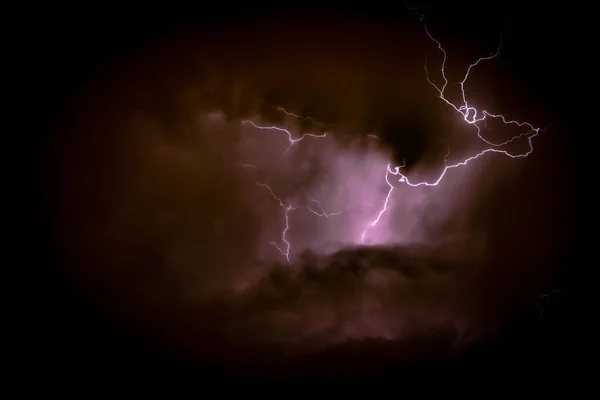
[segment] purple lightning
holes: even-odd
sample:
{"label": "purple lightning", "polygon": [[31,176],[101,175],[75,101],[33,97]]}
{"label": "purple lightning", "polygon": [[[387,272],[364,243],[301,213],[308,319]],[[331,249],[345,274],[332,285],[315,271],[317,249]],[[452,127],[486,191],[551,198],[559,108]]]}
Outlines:
{"label": "purple lightning", "polygon": [[309,210],[309,211],[318,216],[328,218],[334,216],[339,216],[343,211],[334,212],[330,213],[327,213],[319,201],[308,196],[308,200],[316,204],[318,207],[320,211],[313,210],[310,206],[305,207]]}
{"label": "purple lightning", "polygon": [[[327,132],[321,134],[309,133],[302,134],[299,138],[293,138],[292,133],[288,130],[280,127],[274,126],[260,126],[249,120],[244,120],[240,122],[243,124],[249,124],[258,129],[265,130],[271,130],[280,132],[284,132],[288,137],[289,145],[283,153],[282,158],[286,155],[289,150],[297,143],[303,140],[304,138],[309,137],[322,138],[327,137]],[[278,107],[278,110],[282,110],[286,113],[281,107]],[[287,115],[292,115],[291,113]]]}
{"label": "purple lightning", "polygon": [[[508,119],[502,115],[491,113],[482,109],[480,117],[478,109],[468,103],[465,92],[465,85],[473,69],[481,62],[493,59],[499,56],[502,45],[502,35],[500,39],[500,43],[495,53],[489,56],[480,58],[468,67],[463,78],[459,83],[461,95],[461,103],[457,106],[445,97],[445,91],[449,83],[445,71],[445,67],[447,59],[447,53],[439,41],[433,37],[424,21],[425,16],[419,13],[416,8],[407,6],[408,9],[415,11],[423,25],[428,38],[436,44],[443,56],[441,68],[441,73],[444,84],[440,87],[431,81],[427,67],[425,62],[425,75],[428,82],[438,93],[438,97],[461,115],[466,123],[475,127],[479,138],[490,147],[486,148],[478,153],[454,164],[447,164],[448,152],[444,160],[446,165],[436,180],[430,181],[411,182],[409,178],[400,171],[405,165],[393,167],[388,163],[385,179],[390,188],[382,209],[377,216],[367,227],[361,236],[361,243],[364,243],[365,236],[372,227],[376,226],[382,216],[386,212],[389,199],[394,189],[388,178],[389,174],[399,177],[398,181],[412,187],[425,186],[437,186],[449,170],[463,166],[487,153],[499,153],[515,159],[527,157],[533,150],[532,140],[543,129],[537,128],[527,122],[520,122]],[[513,125],[527,128],[526,132],[520,134],[500,143],[491,142],[482,136],[480,123],[486,124],[487,118],[498,118],[506,125]],[[527,137],[528,149],[525,153],[513,154],[500,148],[522,137]]]}
{"label": "purple lightning", "polygon": [[310,121],[312,124],[320,126],[325,129],[333,128],[335,126],[333,125],[327,125],[314,119],[311,117],[306,117],[295,114],[291,112],[286,111],[285,109],[281,107],[277,107],[278,111],[282,112],[288,116],[303,120]]}
{"label": "purple lightning", "polygon": [[[537,128],[527,122],[520,122],[507,119],[504,115],[490,113],[486,110],[479,110],[468,102],[465,90],[465,86],[472,70],[482,62],[493,59],[499,56],[502,45],[502,37],[495,53],[489,56],[479,58],[468,67],[463,78],[458,84],[461,94],[461,102],[457,105],[446,99],[445,92],[449,84],[445,69],[447,58],[447,54],[440,42],[431,35],[424,20],[425,16],[419,13],[415,7],[406,7],[414,11],[423,25],[428,38],[434,42],[443,56],[441,66],[442,86],[437,85],[430,79],[427,63],[424,64],[426,81],[438,92],[438,97],[457,112],[467,124],[475,127],[479,139],[485,143],[488,147],[478,153],[453,164],[448,163],[450,147],[444,158],[444,167],[437,179],[430,181],[413,182],[405,175],[401,171],[405,164],[393,167],[388,163],[385,172],[384,179],[389,188],[382,205],[372,221],[368,223],[360,236],[359,244],[364,244],[369,231],[377,225],[388,210],[388,205],[395,187],[390,180],[390,176],[396,177],[398,182],[403,183],[411,187],[423,186],[428,187],[437,186],[450,170],[464,166],[487,153],[499,153],[514,159],[527,157],[533,150],[533,139],[543,129]],[[504,125],[511,125],[521,128],[525,128],[525,132],[519,134],[501,143],[495,143],[482,136],[481,124],[486,125],[486,120],[499,119]],[[257,182],[257,186],[267,188],[271,195],[284,210],[285,224],[280,240],[282,247],[272,240],[271,244],[285,257],[287,262],[291,264],[290,252],[292,246],[287,237],[290,228],[289,217],[291,211],[297,210],[299,206],[291,206],[278,197],[269,185]],[[311,133],[305,133],[295,139],[289,130],[276,126],[261,126],[249,120],[242,120],[241,124],[248,124],[259,130],[276,132],[286,134],[289,144],[282,155],[282,159],[294,145],[306,138],[324,138],[328,136],[327,132],[321,134]],[[343,212],[326,213],[319,201],[307,195],[307,201],[311,204],[302,206],[315,215],[326,218],[339,215]],[[528,151],[515,155],[501,148],[517,139],[527,137]],[[317,121],[310,117],[304,117],[287,111],[281,107],[277,107],[278,111],[295,118],[309,121],[326,129],[331,126]],[[254,164],[242,164],[243,167],[258,169]],[[376,135],[367,135],[372,138],[379,139]]]}
{"label": "purple lightning", "polygon": [[[283,209],[284,210],[285,226],[281,234],[281,241],[283,248],[274,241],[270,242],[284,257],[289,264],[291,264],[290,254],[291,250],[291,244],[287,238],[287,234],[290,228],[289,218],[290,212],[296,210],[300,207],[287,204],[279,197],[278,197],[270,186],[264,183],[257,183],[257,186],[266,188]],[[255,128],[261,130],[267,130],[285,133],[289,142],[288,146],[282,155],[282,159],[295,144],[308,137],[319,138],[323,138],[327,137],[327,133],[320,134],[308,133],[303,134],[298,138],[294,138],[293,134],[288,130],[277,126],[260,126],[253,122],[248,120],[242,120],[241,124],[249,124]],[[317,216],[327,218],[340,215],[343,211],[327,213],[324,209],[319,201],[307,195],[307,200],[316,206],[318,211],[309,205],[303,206],[309,211]],[[288,112],[281,107],[277,107],[277,110],[293,117],[307,120],[325,127],[325,125],[316,121],[311,118],[304,118],[295,114]],[[253,164],[241,163],[242,167],[258,170],[257,166]]]}
{"label": "purple lightning", "polygon": [[257,183],[257,186],[263,187],[267,189],[270,193],[274,199],[278,201],[280,206],[284,209],[285,223],[285,227],[282,233],[281,240],[285,247],[285,249],[281,247],[274,241],[270,242],[282,255],[286,258],[287,262],[291,264],[290,255],[291,245],[286,236],[288,231],[290,227],[289,222],[289,212],[295,210],[299,207],[294,207],[290,205],[286,205],[274,192],[272,188],[268,185],[263,183]]}

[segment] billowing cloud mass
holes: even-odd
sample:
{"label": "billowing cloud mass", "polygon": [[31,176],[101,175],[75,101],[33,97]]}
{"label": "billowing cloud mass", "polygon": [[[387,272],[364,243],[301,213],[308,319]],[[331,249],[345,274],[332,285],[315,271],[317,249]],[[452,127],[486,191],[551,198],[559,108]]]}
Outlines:
{"label": "billowing cloud mass", "polygon": [[[383,33],[353,23],[315,32],[303,38],[283,35],[276,40],[264,31],[241,45],[234,39],[196,41],[186,37],[178,46],[144,52],[97,79],[65,113],[61,139],[52,150],[51,195],[56,247],[71,275],[96,303],[146,334],[190,354],[241,354],[230,349],[274,347],[271,357],[322,350],[364,342],[402,359],[417,357],[419,345],[442,355],[491,331],[520,306],[533,305],[547,275],[544,265],[563,230],[564,197],[551,188],[558,171],[547,177],[539,172],[555,154],[548,138],[540,137],[539,148],[524,161],[493,154],[450,172],[437,187],[411,187],[386,174],[387,166],[406,162],[405,173],[416,180],[436,181],[446,162],[456,162],[481,150],[476,131],[442,103],[424,77],[423,57],[430,45],[416,22],[392,39],[379,37],[378,45],[348,39],[349,29],[360,38],[363,29],[376,38]],[[511,144],[517,153],[528,145],[526,139]],[[514,135],[490,126],[490,135]],[[488,76],[472,81],[489,89]],[[427,345],[416,344],[421,337]]]}

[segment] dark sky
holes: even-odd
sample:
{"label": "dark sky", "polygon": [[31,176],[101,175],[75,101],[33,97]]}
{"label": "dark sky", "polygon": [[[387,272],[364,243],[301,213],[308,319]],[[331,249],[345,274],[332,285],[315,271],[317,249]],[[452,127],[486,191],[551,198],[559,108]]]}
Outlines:
{"label": "dark sky", "polygon": [[[365,194],[386,161],[398,165],[405,159],[408,178],[433,180],[440,174],[446,149],[451,148],[450,164],[480,150],[463,134],[465,129],[425,80],[424,62],[439,73],[440,56],[416,16],[401,5],[386,9],[228,9],[197,10],[155,7],[144,14],[111,10],[73,12],[36,25],[35,57],[39,64],[40,91],[35,105],[51,127],[40,136],[43,163],[44,211],[41,300],[35,306],[32,342],[41,371],[75,373],[108,383],[133,373],[164,377],[192,372],[197,379],[246,377],[307,379],[329,377],[399,380],[409,372],[424,374],[470,371],[501,363],[516,375],[531,368],[548,374],[559,373],[550,361],[571,354],[571,311],[577,267],[574,263],[578,192],[574,106],[569,100],[581,86],[560,78],[577,72],[572,62],[582,53],[569,40],[580,36],[567,12],[557,6],[523,8],[516,3],[421,5],[429,30],[448,51],[447,78],[455,82],[474,59],[495,52],[502,31],[504,43],[500,58],[474,73],[470,98],[482,106],[549,129],[534,139],[534,152],[523,162],[496,155],[453,173],[435,192],[395,184],[395,203],[382,229],[372,234],[375,246],[357,247],[354,230],[361,216],[330,223],[297,214],[290,236],[300,249],[292,252],[293,268],[267,243],[282,232],[281,208],[254,183],[268,181],[280,195],[306,209],[309,190],[322,195],[333,208],[344,198],[349,209],[382,199]],[[262,125],[284,124],[302,132],[315,129],[308,121],[285,116],[276,106],[331,124],[339,137],[330,142],[303,142],[281,161],[286,143],[267,140],[239,122],[248,118]],[[239,167],[240,161],[262,165],[254,176]],[[232,295],[223,288],[240,284],[251,289]],[[489,126],[491,134],[513,136],[520,133]],[[448,98],[457,99],[456,86],[450,86]],[[522,153],[526,141],[509,148]],[[330,244],[340,251],[325,254]],[[380,136],[374,145],[367,134]],[[368,312],[376,322],[365,323]]]}

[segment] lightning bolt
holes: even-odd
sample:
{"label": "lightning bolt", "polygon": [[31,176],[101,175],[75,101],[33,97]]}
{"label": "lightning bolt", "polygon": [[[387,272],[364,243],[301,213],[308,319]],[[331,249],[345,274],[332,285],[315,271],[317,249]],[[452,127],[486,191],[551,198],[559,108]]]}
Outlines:
{"label": "lightning bolt", "polygon": [[[327,132],[321,134],[309,133],[302,134],[299,138],[294,138],[292,134],[289,130],[280,127],[274,126],[260,126],[249,120],[244,120],[240,122],[243,124],[249,124],[258,129],[263,130],[270,130],[275,131],[282,132],[286,134],[288,138],[289,144],[285,151],[282,153],[282,159],[292,147],[297,143],[303,140],[304,138],[309,137],[322,138],[327,137]],[[282,108],[278,106],[278,110],[282,110]]]}
{"label": "lightning bolt", "polygon": [[308,121],[315,125],[321,126],[322,128],[327,129],[333,128],[336,126],[332,125],[327,125],[314,119],[311,117],[307,117],[295,114],[291,112],[286,111],[285,109],[279,106],[278,105],[277,110],[287,115],[293,117],[297,119]]}
{"label": "lightning bolt", "polygon": [[[425,16],[419,13],[416,7],[411,7],[405,4],[408,9],[415,12],[423,26],[426,35],[435,44],[442,55],[442,61],[440,70],[443,84],[439,85],[431,80],[426,60],[424,65],[426,81],[437,91],[437,97],[459,114],[465,123],[475,128],[477,136],[487,147],[475,154],[449,165],[450,146],[444,158],[444,168],[436,179],[412,182],[401,170],[406,166],[405,162],[397,166],[387,165],[384,175],[384,180],[388,186],[387,193],[382,205],[376,215],[367,225],[360,236],[360,243],[364,244],[370,230],[376,227],[388,209],[389,203],[396,186],[392,183],[391,178],[410,187],[433,187],[438,185],[449,171],[464,166],[486,154],[496,153],[504,155],[513,159],[524,158],[533,152],[533,140],[543,129],[535,127],[530,123],[511,120],[500,114],[495,114],[485,110],[480,110],[468,102],[465,87],[473,69],[481,63],[499,57],[503,42],[501,34],[500,42],[495,52],[488,56],[479,58],[473,63],[469,65],[462,79],[458,83],[461,95],[460,102],[456,104],[447,99],[446,93],[449,83],[446,74],[447,53],[440,42],[432,36],[425,22]],[[291,206],[278,197],[270,186],[264,183],[257,183],[257,186],[266,188],[284,211],[285,225],[281,234],[280,245],[274,241],[270,242],[281,254],[291,265],[291,244],[287,237],[290,227],[289,219],[291,212],[296,210],[301,206]],[[512,125],[525,131],[502,142],[494,142],[485,138],[482,134],[482,126],[487,127],[487,120],[498,119],[505,125]],[[295,144],[307,138],[324,138],[328,136],[328,132],[320,133],[305,133],[296,138],[289,130],[276,126],[261,126],[250,120],[242,120],[241,125],[250,125],[259,130],[275,132],[283,134],[287,137],[289,144],[281,156],[283,158]],[[319,201],[307,195],[307,200],[311,205],[302,206],[315,215],[326,218],[340,215],[343,211],[328,213],[324,210]],[[527,138],[528,148],[525,152],[514,154],[502,148],[519,138]],[[311,117],[305,117],[288,111],[278,106],[277,110],[291,117],[308,121],[325,129],[332,127],[315,120]],[[255,165],[241,163],[242,167],[258,169]],[[366,135],[371,138],[380,139],[375,135]]]}
{"label": "lightning bolt", "polygon": [[329,213],[326,212],[319,201],[308,196],[308,200],[314,203],[318,206],[320,211],[316,211],[314,210],[309,206],[307,206],[307,209],[314,214],[318,216],[328,218],[334,216],[339,216],[344,211],[341,211]]}
{"label": "lightning bolt", "polygon": [[257,186],[266,188],[272,196],[279,204],[284,210],[285,226],[282,232],[281,241],[284,246],[283,248],[275,242],[271,240],[270,244],[274,246],[285,258],[289,265],[291,263],[290,257],[291,245],[287,238],[287,232],[290,230],[289,217],[290,212],[295,210],[298,208],[284,203],[282,199],[277,196],[269,185],[262,183],[257,183]]}
{"label": "lightning bolt", "polygon": [[[291,244],[287,238],[287,234],[290,228],[289,216],[291,212],[297,210],[300,206],[292,206],[286,203],[279,197],[275,193],[271,186],[264,183],[257,183],[257,186],[267,189],[273,198],[277,201],[279,205],[284,211],[285,226],[281,234],[281,246],[273,241],[270,242],[281,254],[290,265],[291,263]],[[323,138],[327,137],[327,132],[321,134],[309,133],[305,133],[296,139],[289,130],[276,126],[261,126],[249,120],[242,120],[241,124],[248,124],[259,130],[274,131],[280,133],[284,133],[288,140],[289,144],[283,153],[282,158],[286,155],[289,150],[297,143],[309,137],[316,138]],[[318,200],[306,195],[307,200],[315,206],[305,205],[303,207],[315,215],[321,217],[327,218],[340,215],[343,211],[327,213]],[[277,110],[284,113],[289,116],[310,121],[323,127],[327,126],[309,117],[302,117],[292,113],[288,112],[282,107],[277,107]],[[241,167],[258,170],[257,166],[253,164],[241,163]]]}
{"label": "lightning bolt", "polygon": [[376,226],[382,217],[385,212],[387,211],[388,203],[391,197],[394,187],[389,180],[389,174],[385,173],[385,180],[389,187],[389,189],[385,198],[384,203],[382,207],[373,221],[369,223],[366,229],[362,232],[360,242],[363,243],[367,234],[371,228]]}
{"label": "lightning bolt", "polygon": [[[461,95],[461,100],[460,104],[455,104],[446,98],[445,92],[449,84],[445,70],[447,59],[447,54],[441,43],[432,36],[425,22],[425,16],[419,13],[416,7],[410,7],[405,3],[406,7],[418,16],[428,38],[436,44],[438,50],[442,53],[441,74],[443,81],[441,86],[435,84],[430,78],[426,61],[424,65],[425,75],[428,82],[437,92],[440,99],[458,113],[467,124],[475,127],[479,139],[489,146],[478,153],[453,164],[448,164],[449,151],[445,156],[444,161],[445,167],[436,179],[432,181],[426,181],[413,182],[401,171],[405,164],[393,167],[388,163],[385,175],[385,179],[390,188],[383,206],[375,218],[367,227],[361,236],[361,243],[364,243],[365,237],[371,228],[375,227],[387,209],[389,199],[395,187],[388,180],[389,175],[397,176],[397,181],[412,187],[426,186],[431,187],[439,184],[450,170],[467,165],[470,162],[488,153],[499,153],[514,159],[526,157],[533,152],[533,138],[546,129],[536,128],[530,123],[511,120],[500,114],[494,114],[486,110],[479,110],[468,102],[465,91],[465,86],[473,69],[481,63],[499,57],[503,42],[501,34],[497,50],[492,54],[478,59],[468,67],[463,78],[458,84]],[[503,124],[516,126],[520,128],[525,128],[525,132],[519,134],[503,142],[497,143],[491,141],[482,136],[480,124],[486,125],[486,120],[491,118],[500,119]],[[514,154],[500,148],[522,137],[527,137],[528,148],[526,152]]]}

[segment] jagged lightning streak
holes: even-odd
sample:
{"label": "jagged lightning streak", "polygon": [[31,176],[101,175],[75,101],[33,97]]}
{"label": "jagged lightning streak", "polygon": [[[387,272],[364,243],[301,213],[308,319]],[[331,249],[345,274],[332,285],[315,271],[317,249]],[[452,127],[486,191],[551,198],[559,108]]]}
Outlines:
{"label": "jagged lightning streak", "polygon": [[325,129],[329,129],[334,127],[334,125],[327,125],[314,119],[311,117],[307,117],[295,114],[291,112],[289,112],[282,107],[278,106],[277,110],[289,116],[299,119],[307,121],[310,121],[312,124],[320,126]]}
{"label": "jagged lightning streak", "polygon": [[290,212],[295,210],[299,207],[285,204],[282,199],[277,196],[269,185],[262,183],[257,183],[257,186],[262,187],[267,189],[272,196],[279,204],[284,210],[285,227],[282,232],[281,241],[284,245],[284,248],[280,247],[276,242],[272,241],[269,243],[272,245],[283,255],[289,264],[291,264],[290,256],[291,246],[290,242],[287,239],[287,232],[290,230],[289,217]]}
{"label": "jagged lightning streak", "polygon": [[[291,211],[297,210],[299,206],[286,205],[284,201],[279,197],[275,193],[269,185],[262,183],[257,183],[258,186],[265,188],[269,191],[272,196],[284,210],[285,226],[281,234],[281,242],[284,246],[283,248],[275,242],[270,242],[284,257],[290,265],[291,261],[290,255],[291,251],[291,244],[287,238],[287,234],[290,228],[290,224],[289,219]],[[282,159],[286,154],[295,144],[308,137],[319,138],[323,138],[327,137],[327,132],[321,134],[307,133],[303,134],[298,138],[294,138],[292,134],[289,130],[275,126],[261,126],[249,120],[242,120],[241,124],[249,124],[255,128],[261,130],[267,130],[285,133],[289,142],[288,146],[282,155]],[[316,216],[327,218],[340,215],[343,211],[327,213],[324,209],[319,201],[307,195],[307,200],[313,203],[318,207],[319,211],[306,204],[305,208]],[[277,107],[277,110],[293,117],[308,120],[325,128],[327,126],[308,117],[303,117],[288,112],[281,107]],[[257,166],[253,164],[241,163],[242,167],[258,170]]]}
{"label": "jagged lightning streak", "polygon": [[[299,138],[294,138],[292,134],[289,130],[280,127],[274,126],[260,126],[252,121],[248,120],[244,120],[240,122],[243,124],[249,124],[258,129],[263,130],[270,130],[275,131],[282,132],[286,134],[288,138],[289,144],[285,151],[282,153],[282,159],[292,147],[297,143],[308,137],[322,138],[327,137],[327,132],[320,134],[310,133],[306,133],[302,134]],[[281,109],[280,107],[277,109]]]}
{"label": "jagged lightning streak", "polygon": [[[405,3],[407,8],[415,12],[423,26],[426,34],[437,46],[443,57],[441,67],[441,73],[444,84],[440,87],[430,79],[426,61],[425,66],[425,75],[428,82],[438,93],[438,97],[462,116],[463,120],[468,124],[475,127],[478,138],[491,147],[486,148],[478,153],[454,164],[449,165],[447,161],[448,153],[445,158],[445,166],[436,180],[428,181],[413,182],[400,171],[405,165],[393,167],[389,163],[385,175],[385,179],[390,188],[383,206],[375,219],[369,224],[361,236],[361,243],[364,243],[365,236],[372,227],[376,226],[387,209],[388,202],[394,187],[387,178],[390,174],[398,177],[398,182],[414,187],[423,186],[437,186],[443,179],[448,171],[466,165],[470,162],[488,153],[499,153],[514,159],[527,157],[533,150],[532,139],[540,133],[543,129],[535,127],[529,122],[521,122],[513,120],[508,120],[504,115],[493,114],[483,109],[480,114],[478,109],[468,103],[465,91],[465,85],[473,69],[482,62],[493,59],[499,56],[503,41],[500,35],[500,43],[495,53],[477,60],[468,67],[463,78],[458,84],[461,95],[461,103],[457,105],[448,100],[445,95],[449,82],[446,76],[445,69],[447,58],[447,53],[439,41],[432,36],[424,20],[425,16],[419,13],[416,7],[410,7]],[[526,128],[526,132],[520,134],[500,143],[493,142],[482,136],[480,123],[486,124],[487,118],[498,118],[506,125],[512,125],[522,128]],[[528,149],[525,153],[514,154],[500,148],[522,137],[527,137]]]}
{"label": "jagged lightning streak", "polygon": [[333,216],[337,216],[341,215],[344,211],[333,212],[329,213],[325,211],[321,204],[318,200],[314,199],[309,196],[307,196],[308,200],[316,204],[318,207],[320,211],[313,210],[310,206],[306,206],[307,209],[314,214],[318,216],[328,218]]}
{"label": "jagged lightning streak", "polygon": [[[400,176],[399,181],[407,184],[411,186],[436,186],[443,178],[448,170],[462,166],[486,153],[500,153],[513,158],[518,158],[527,157],[533,150],[532,140],[542,129],[534,127],[530,122],[520,122],[513,120],[508,120],[505,116],[498,114],[493,114],[485,110],[481,110],[481,117],[477,108],[468,104],[466,96],[465,89],[465,85],[473,69],[482,62],[496,58],[499,56],[503,44],[502,35],[500,37],[500,43],[495,53],[486,57],[482,57],[477,60],[468,67],[463,78],[458,84],[460,89],[461,97],[461,104],[457,106],[445,97],[445,91],[449,83],[445,73],[445,69],[447,58],[447,53],[438,40],[433,37],[424,21],[425,16],[419,13],[415,7],[406,7],[415,12],[423,26],[426,34],[437,46],[443,56],[441,68],[441,74],[444,82],[441,87],[431,81],[427,67],[427,63],[425,63],[425,73],[428,83],[437,90],[440,99],[453,108],[456,112],[460,113],[467,124],[474,126],[477,132],[477,136],[484,142],[493,147],[485,149],[479,153],[455,164],[451,165],[446,165],[439,177],[433,182],[421,182],[413,183],[404,175],[399,172],[401,167],[396,167],[393,172],[388,167],[388,171],[393,173]],[[513,125],[521,128],[524,127],[528,130],[501,143],[494,143],[482,136],[481,131],[480,122],[484,123],[488,117],[500,119],[506,125]],[[504,146],[522,137],[527,137],[528,143],[528,150],[524,153],[514,155],[507,151],[497,148]]]}
{"label": "jagged lightning streak", "polygon": [[[283,208],[284,212],[285,226],[281,234],[281,242],[286,247],[283,248],[275,242],[271,240],[270,244],[278,250],[283,256],[289,264],[291,264],[290,255],[291,247],[291,243],[287,239],[287,233],[290,227],[289,224],[289,215],[291,211],[292,211],[298,208],[290,205],[286,205],[281,198],[278,197],[270,186],[264,183],[256,183],[256,186],[264,188],[268,190],[271,195],[279,204],[279,206]],[[258,170],[257,166],[253,164],[241,163],[240,165],[245,168],[249,168],[254,170]]]}
{"label": "jagged lightning streak", "polygon": [[389,189],[385,198],[384,203],[382,207],[373,221],[369,223],[366,229],[361,233],[360,244],[364,243],[366,235],[372,227],[376,226],[385,212],[387,211],[388,203],[392,194],[394,187],[389,180],[389,174],[385,173],[385,180],[389,187]]}

